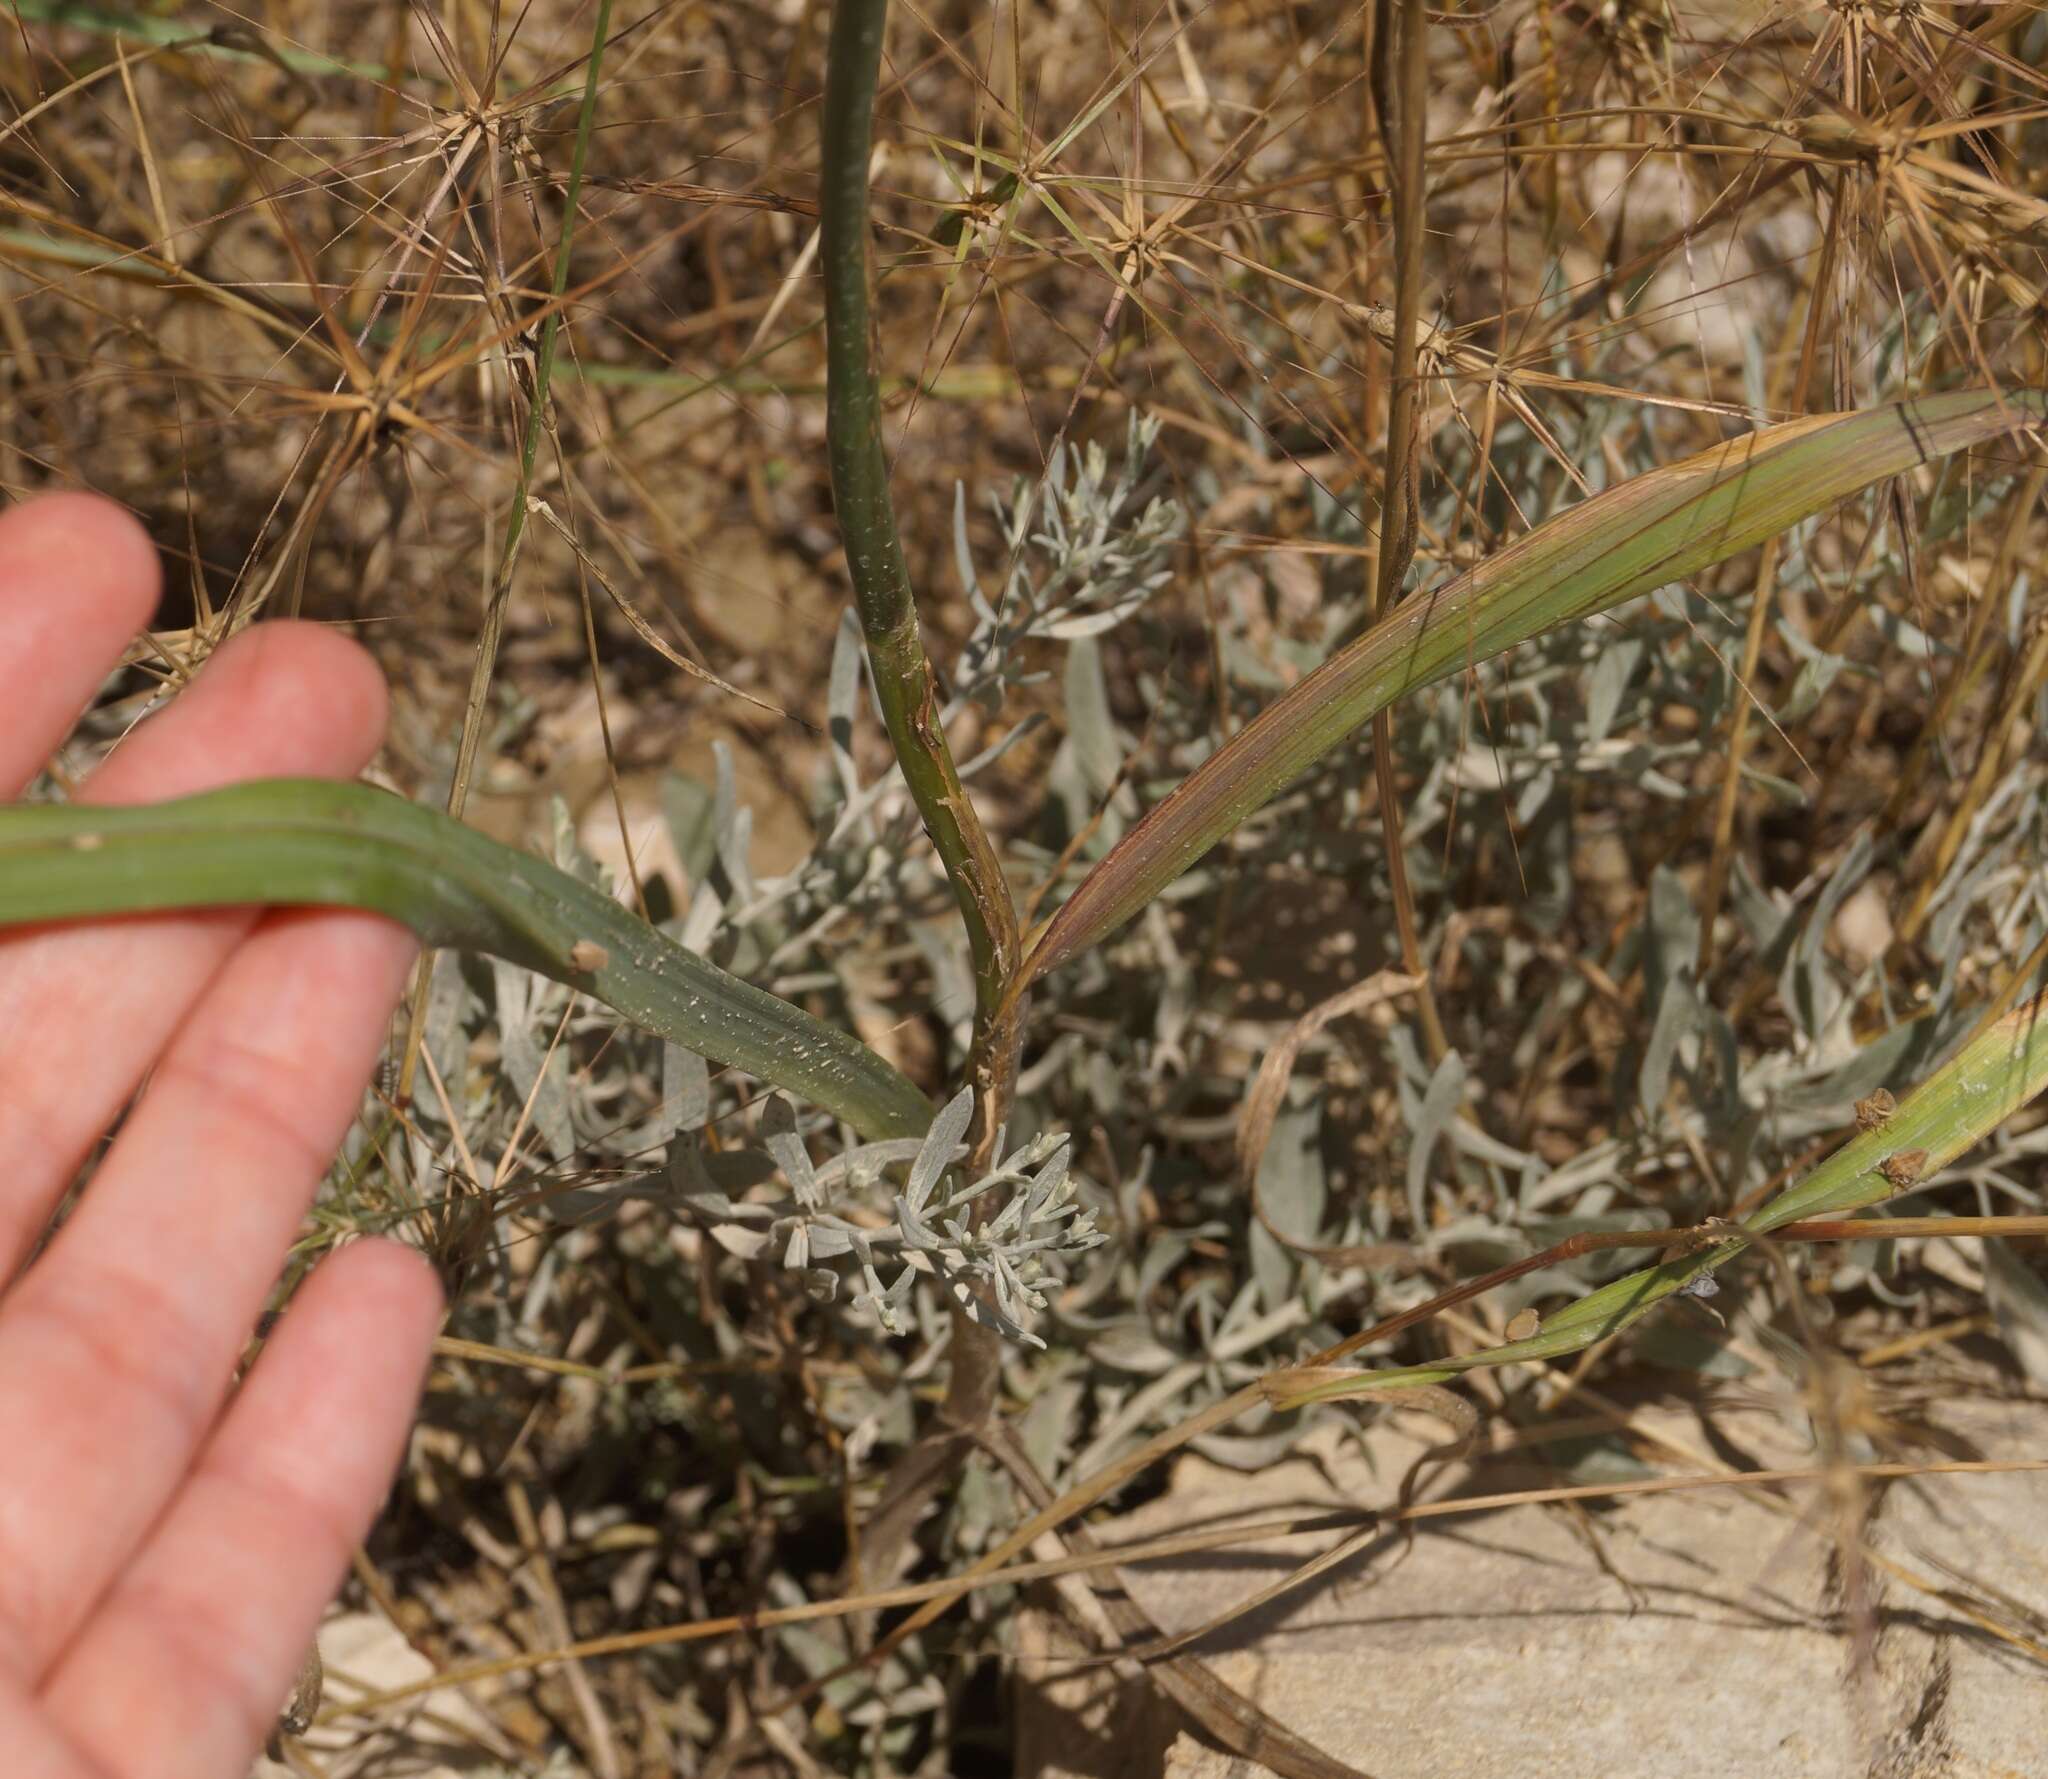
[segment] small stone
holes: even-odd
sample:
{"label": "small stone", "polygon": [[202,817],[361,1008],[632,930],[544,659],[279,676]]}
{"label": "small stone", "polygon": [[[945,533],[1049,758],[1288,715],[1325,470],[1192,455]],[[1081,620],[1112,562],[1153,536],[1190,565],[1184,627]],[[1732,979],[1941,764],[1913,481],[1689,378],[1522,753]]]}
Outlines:
{"label": "small stone", "polygon": [[1873,884],[1866,882],[1847,898],[1833,921],[1832,936],[1845,962],[1853,969],[1861,969],[1883,956],[1893,944],[1894,930],[1885,895]]}

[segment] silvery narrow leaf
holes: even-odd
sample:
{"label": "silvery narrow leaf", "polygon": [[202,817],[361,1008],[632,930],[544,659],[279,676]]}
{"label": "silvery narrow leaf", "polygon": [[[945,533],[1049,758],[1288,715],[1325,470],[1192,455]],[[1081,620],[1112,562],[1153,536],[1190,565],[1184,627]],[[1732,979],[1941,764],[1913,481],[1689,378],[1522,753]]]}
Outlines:
{"label": "silvery narrow leaf", "polygon": [[1778,810],[1791,811],[1802,810],[1810,806],[1812,799],[1804,787],[1790,779],[1767,772],[1745,763],[1742,769],[1742,785],[1761,791]]}
{"label": "silvery narrow leaf", "polygon": [[530,1023],[529,1007],[535,980],[532,973],[494,956],[490,961],[493,977],[493,1018],[508,1032],[515,1031],[525,1034]]}
{"label": "silvery narrow leaf", "polygon": [[752,1229],[736,1224],[714,1224],[709,1227],[709,1234],[722,1247],[739,1258],[750,1261],[761,1257],[770,1245],[770,1236],[766,1230]]}
{"label": "silvery narrow leaf", "polygon": [[907,1301],[916,1275],[913,1269],[906,1266],[886,1291],[881,1287],[879,1278],[872,1268],[863,1269],[867,1288],[863,1300],[872,1306],[882,1329],[891,1335],[901,1333],[901,1326],[896,1313],[899,1307]]}
{"label": "silvery narrow leaf", "polygon": [[1413,1225],[1419,1236],[1426,1236],[1431,1227],[1427,1211],[1426,1185],[1432,1153],[1438,1140],[1462,1103],[1467,1071],[1458,1052],[1449,1051],[1433,1073],[1413,1121],[1411,1143],[1407,1166],[1407,1189]]}
{"label": "silvery narrow leaf", "polygon": [[1256,1170],[1260,1198],[1270,1220],[1291,1239],[1308,1243],[1316,1239],[1326,1202],[1327,1182],[1319,1143],[1323,1119],[1320,1101],[1301,1108],[1286,1107],[1278,1114]]}
{"label": "silvery narrow leaf", "polygon": [[1046,1162],[1035,1180],[1041,1206],[1057,1206],[1070,1189],[1070,1167],[1072,1150],[1069,1142],[1062,1138],[1060,1145]]}
{"label": "silvery narrow leaf", "polygon": [[991,625],[997,622],[997,617],[984,596],[974,569],[973,560],[967,529],[967,509],[964,483],[956,480],[953,507],[953,540],[956,571],[963,591],[980,622]]}
{"label": "silvery narrow leaf", "polygon": [[568,1227],[590,1225],[617,1214],[631,1197],[652,1196],[639,1190],[630,1182],[622,1182],[602,1187],[549,1191],[542,1196],[538,1208],[551,1221]]}
{"label": "silvery narrow leaf", "polygon": [[649,1134],[653,1141],[666,1143],[680,1131],[700,1129],[708,1120],[710,1104],[708,1067],[702,1057],[673,1043],[663,1043],[661,1100]]}
{"label": "silvery narrow leaf", "polygon": [[[1196,1229],[1178,1231],[1164,1228],[1140,1249],[1133,1299],[1141,1302],[1161,1287],[1166,1277],[1186,1259],[1193,1240],[1224,1233],[1219,1227],[1215,1231]],[[1254,1224],[1253,1236],[1263,1233],[1262,1226]]]}
{"label": "silvery narrow leaf", "polygon": [[468,1018],[480,1003],[465,977],[462,957],[429,953],[428,963],[433,972],[427,1012],[425,1047],[433,1062],[448,1101],[448,1110],[457,1126],[465,1125],[468,1099]]}
{"label": "silvery narrow leaf", "polygon": [[1518,793],[1515,810],[1515,819],[1518,825],[1525,830],[1533,828],[1537,819],[1556,793],[1560,780],[1558,772],[1553,767],[1545,766],[1536,772]]}
{"label": "silvery narrow leaf", "polygon": [[1027,1309],[1042,1307],[1043,1299],[1037,1299],[1026,1289],[1003,1253],[998,1249],[990,1255],[994,1277],[993,1282],[998,1304],[1005,1314],[1022,1325]]}
{"label": "silvery narrow leaf", "polygon": [[1143,931],[1155,950],[1159,997],[1153,1023],[1153,1043],[1147,1067],[1150,1079],[1187,1072],[1188,1062],[1184,1041],[1195,1012],[1197,993],[1196,971],[1175,942],[1172,923],[1164,903],[1156,902],[1145,911]]}
{"label": "silvery narrow leaf", "polygon": [[1789,946],[1797,934],[1797,912],[1780,892],[1769,891],[1759,884],[1739,853],[1734,857],[1731,878],[1731,905],[1750,940],[1760,954],[1759,966],[1775,969],[1781,957],[1780,946]]}
{"label": "silvery narrow leaf", "polygon": [[1013,747],[1045,725],[1048,719],[1044,711],[1035,711],[1025,715],[1022,720],[1009,726],[995,741],[958,767],[959,775],[963,781],[970,779],[999,759]]}
{"label": "silvery narrow leaf", "polygon": [[984,1227],[981,1233],[983,1242],[992,1244],[1009,1242],[1021,1231],[1028,1208],[1029,1198],[1027,1193],[1019,1192],[1014,1194],[998,1213]]}
{"label": "silvery narrow leaf", "polygon": [[910,1172],[904,1196],[914,1207],[921,1210],[942,1174],[955,1158],[973,1115],[974,1099],[972,1087],[963,1087],[935,1117]]}
{"label": "silvery narrow leaf", "polygon": [[1098,646],[1084,640],[1070,650],[1065,677],[1067,727],[1075,756],[1091,791],[1098,799],[1107,794],[1115,782],[1125,753],[1110,710],[1108,690]]}
{"label": "silvery narrow leaf", "polygon": [[906,1247],[922,1251],[934,1251],[942,1245],[942,1237],[924,1222],[906,1196],[897,1198],[894,1206],[899,1232]]}
{"label": "silvery narrow leaf", "polygon": [[1585,729],[1588,739],[1596,742],[1604,739],[1612,728],[1623,698],[1643,656],[1645,645],[1639,640],[1625,638],[1606,644],[1597,658],[1587,680]]}
{"label": "silvery narrow leaf", "polygon": [[812,1268],[806,1270],[803,1281],[806,1293],[815,1303],[830,1304],[836,1300],[840,1282],[838,1275],[829,1268]]}
{"label": "silvery narrow leaf", "polygon": [[1741,1066],[1740,1050],[1732,1023],[1712,1005],[1703,1005],[1700,1026],[1705,1053],[1697,1066],[1704,1069],[1711,1065],[1716,1100],[1711,1110],[1711,1129],[1718,1140],[1737,1132],[1752,1110],[1740,1092]]}
{"label": "silvery narrow leaf", "polygon": [[1835,916],[1842,904],[1868,872],[1875,859],[1868,827],[1861,829],[1832,877],[1816,898],[1780,974],[1780,999],[1810,1039],[1820,1039],[1844,1006],[1846,996],[1823,949]]}
{"label": "silvery narrow leaf", "polygon": [[933,983],[930,999],[931,1009],[948,1022],[951,1037],[964,1053],[970,1044],[975,996],[974,983],[965,948],[958,943],[958,919],[914,921],[910,934],[932,975]]}
{"label": "silvery narrow leaf", "polygon": [[1853,891],[1860,885],[1877,860],[1870,828],[1866,826],[1858,830],[1846,855],[1816,900],[1813,913],[1801,941],[1801,950],[1809,958],[1820,958],[1836,916]]}
{"label": "silvery narrow leaf", "polygon": [[1661,1126],[1663,1104],[1680,1043],[1698,1028],[1701,1009],[1699,1000],[1688,978],[1680,976],[1667,983],[1658,1004],[1657,1014],[1638,1074],[1638,1099],[1647,1124],[1653,1130]]}
{"label": "silvery narrow leaf", "polygon": [[1802,721],[1814,711],[1841,672],[1849,664],[1843,657],[1816,651],[1802,662],[1791,690],[1777,716],[1781,724],[1793,724]]}
{"label": "silvery narrow leaf", "polygon": [[1892,1081],[1911,1079],[1906,1063],[1907,1055],[1921,1036],[1920,1021],[1905,1021],[1880,1034],[1858,1050],[1848,1062],[1815,1080],[1780,1090],[1773,1097],[1773,1104],[1800,1110],[1824,1111],[1832,1109],[1846,1110],[1878,1088]]}
{"label": "silvery narrow leaf", "polygon": [[1264,1470],[1287,1454],[1313,1428],[1314,1422],[1307,1416],[1288,1416],[1290,1424],[1277,1433],[1262,1435],[1202,1435],[1190,1441],[1190,1449],[1222,1467],[1249,1474]]}
{"label": "silvery narrow leaf", "polygon": [[922,1138],[901,1138],[860,1145],[831,1158],[816,1170],[816,1176],[821,1186],[828,1189],[843,1185],[851,1190],[860,1190],[875,1183],[886,1168],[912,1161],[923,1148]]}
{"label": "silvery narrow leaf", "polygon": [[786,1269],[800,1269],[808,1267],[810,1260],[810,1229],[801,1219],[791,1219],[782,1225],[778,1225],[778,1231],[787,1228],[786,1244],[783,1255],[783,1264]]}
{"label": "silvery narrow leaf", "polygon": [[1653,871],[1647,909],[1648,947],[1645,962],[1645,993],[1653,999],[1661,998],[1674,976],[1691,970],[1697,957],[1700,939],[1700,921],[1684,878],[1669,867],[1659,866]]}
{"label": "silvery narrow leaf", "polygon": [[1012,1318],[1005,1315],[999,1307],[988,1304],[974,1292],[969,1282],[948,1272],[946,1281],[958,1305],[970,1319],[1024,1345],[1044,1350],[1046,1342]]}
{"label": "silvery narrow leaf", "polygon": [[1460,1119],[1453,1119],[1444,1128],[1444,1134],[1460,1153],[1508,1170],[1523,1171],[1540,1166],[1536,1157],[1502,1142],[1476,1124]]}
{"label": "silvery narrow leaf", "polygon": [[716,850],[716,822],[714,797],[699,781],[672,770],[661,775],[659,794],[664,818],[679,859],[694,889],[707,875]]}
{"label": "silvery narrow leaf", "polygon": [[859,797],[861,786],[853,751],[853,735],[858,699],[863,647],[857,616],[849,609],[843,613],[836,634],[828,687],[828,730],[834,766],[844,797],[850,803]]}
{"label": "silvery narrow leaf", "polygon": [[799,1203],[807,1209],[819,1209],[825,1201],[825,1193],[817,1178],[807,1149],[797,1130],[794,1111],[782,1094],[770,1095],[761,1115],[760,1128],[765,1145],[791,1186]]}
{"label": "silvery narrow leaf", "polygon": [[716,1190],[707,1190],[678,1196],[678,1207],[707,1224],[742,1223],[760,1226],[764,1234],[777,1219],[774,1208],[768,1205],[741,1203]]}
{"label": "silvery narrow leaf", "polygon": [[493,956],[491,961],[496,990],[496,1013],[504,1071],[548,1154],[556,1161],[568,1161],[575,1148],[568,1101],[565,1058],[558,1045],[550,1051],[542,1027],[552,1022],[548,1004],[555,998],[551,991],[542,991],[541,981],[523,968]]}
{"label": "silvery narrow leaf", "polygon": [[1001,1163],[1001,1171],[1022,1178],[1068,1144],[1069,1140],[1065,1133],[1047,1130],[1011,1152]]}
{"label": "silvery narrow leaf", "polygon": [[609,894],[612,886],[608,872],[583,849],[571,814],[565,801],[557,794],[549,799],[549,809],[554,862],[559,868],[584,882]]}
{"label": "silvery narrow leaf", "polygon": [[821,1260],[837,1258],[854,1251],[856,1232],[828,1215],[808,1222],[810,1252],[814,1259]]}
{"label": "silvery narrow leaf", "polygon": [[1182,1355],[1140,1327],[1112,1328],[1088,1344],[1087,1353],[1091,1359],[1112,1369],[1142,1376],[1162,1375],[1180,1361]]}
{"label": "silvery narrow leaf", "polygon": [[743,906],[755,900],[756,888],[750,865],[752,811],[739,805],[732,751],[722,738],[713,742],[716,776],[714,809],[718,856],[738,903]]}
{"label": "silvery narrow leaf", "polygon": [[1925,661],[1938,656],[1953,656],[1953,649],[1925,633],[1907,619],[1875,600],[1865,601],[1864,612],[1869,622],[1893,647],[1910,658]]}
{"label": "silvery narrow leaf", "polygon": [[702,1140],[686,1129],[678,1133],[669,1144],[666,1157],[670,1188],[679,1196],[686,1197],[710,1193],[717,1190],[705,1167]]}
{"label": "silvery narrow leaf", "polygon": [[1069,1448],[1074,1427],[1080,1423],[1085,1387],[1081,1377],[1070,1374],[1039,1379],[1031,1402],[1014,1424],[1020,1442],[1042,1476],[1056,1475],[1061,1466],[1060,1461]]}
{"label": "silvery narrow leaf", "polygon": [[675,935],[683,947],[701,954],[706,951],[724,918],[725,906],[724,900],[707,880],[700,880],[694,889],[688,914]]}
{"label": "silvery narrow leaf", "polygon": [[1035,633],[1054,640],[1073,641],[1090,640],[1118,626],[1143,605],[1151,589],[1142,587],[1125,595],[1103,610],[1071,613],[1047,620],[1033,627]]}

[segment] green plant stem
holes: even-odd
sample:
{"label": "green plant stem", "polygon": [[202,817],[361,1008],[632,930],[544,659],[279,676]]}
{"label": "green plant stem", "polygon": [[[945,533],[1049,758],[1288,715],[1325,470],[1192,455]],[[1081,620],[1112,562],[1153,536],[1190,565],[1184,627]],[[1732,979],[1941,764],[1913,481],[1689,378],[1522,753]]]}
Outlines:
{"label": "green plant stem", "polygon": [[821,268],[824,282],[828,368],[827,435],[834,499],[875,688],[897,761],[954,890],[969,941],[977,990],[978,1028],[985,1027],[1009,987],[1020,950],[1014,904],[991,843],[962,788],[939,718],[935,678],[922,644],[914,598],[894,516],[881,433],[881,402],[873,350],[868,262],[869,164],[887,0],[838,0],[833,11],[821,129]]}
{"label": "green plant stem", "polygon": [[[962,787],[942,726],[935,677],[922,643],[916,607],[891,501],[869,282],[869,167],[888,0],[835,0],[821,120],[820,261],[824,286],[827,356],[827,441],[834,500],[872,677],[896,759],[948,877],[967,933],[977,991],[969,1078],[976,1089],[969,1166],[984,1169],[993,1160],[1014,1080],[1020,1011],[1011,994],[1022,950],[1015,905],[992,845]],[[975,1432],[994,1411],[1001,1374],[1001,1338],[958,1306],[953,1307],[948,1391],[938,1419],[894,1466],[862,1540],[862,1563],[887,1571],[933,1494],[957,1474]]]}
{"label": "green plant stem", "polygon": [[32,804],[0,808],[0,925],[188,907],[264,904],[351,906],[381,913],[412,928],[426,944],[493,953],[586,992],[647,1030],[799,1094],[842,1118],[870,1139],[922,1136],[932,1108],[913,1084],[851,1036],[708,963],[593,888],[529,854],[509,848],[438,812],[361,784],[284,779],[254,782],[167,803],[124,808]]}

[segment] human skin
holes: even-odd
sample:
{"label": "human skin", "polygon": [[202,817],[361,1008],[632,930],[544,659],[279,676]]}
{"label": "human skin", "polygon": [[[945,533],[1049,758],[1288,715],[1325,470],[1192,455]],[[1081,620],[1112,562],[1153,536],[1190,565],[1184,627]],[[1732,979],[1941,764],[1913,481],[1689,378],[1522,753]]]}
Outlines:
{"label": "human skin", "polygon": [[[439,1287],[422,1257],[394,1241],[354,1241],[314,1269],[238,1389],[232,1375],[327,1165],[356,1112],[416,946],[401,926],[355,911],[230,909],[20,928],[0,934],[0,1747],[9,1779],[234,1779],[266,1740],[319,1620],[395,1471],[442,1308]],[[376,750],[386,716],[385,687],[365,652],[311,623],[254,625],[217,651],[187,689],[128,735],[78,792],[82,802],[145,803],[259,776],[354,776]],[[161,574],[148,536],[120,507],[88,495],[43,496],[0,513],[0,796],[17,795],[58,743],[156,604]],[[120,1127],[63,1227],[25,1267],[66,1190],[118,1119]]]}

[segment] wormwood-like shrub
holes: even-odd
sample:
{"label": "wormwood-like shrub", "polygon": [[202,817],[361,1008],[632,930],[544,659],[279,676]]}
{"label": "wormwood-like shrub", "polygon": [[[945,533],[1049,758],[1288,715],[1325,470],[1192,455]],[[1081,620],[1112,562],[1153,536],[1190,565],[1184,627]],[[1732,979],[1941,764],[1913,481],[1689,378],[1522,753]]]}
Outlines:
{"label": "wormwood-like shrub", "polygon": [[[511,423],[480,556],[491,565],[465,723],[401,752],[408,802],[358,787],[264,786],[161,812],[64,808],[55,784],[0,820],[0,920],[189,902],[356,901],[410,920],[444,951],[316,1213],[303,1255],[369,1226],[414,1232],[458,1286],[405,1510],[467,1534],[505,1470],[560,1510],[505,1548],[547,1544],[573,1636],[814,1605],[902,1574],[1000,1563],[1188,1445],[1250,1471],[1370,1412],[1349,1398],[1607,1346],[1614,1360],[1722,1376],[1737,1364],[1700,1302],[1803,1387],[1853,1315],[1939,1326],[1975,1309],[1901,1213],[2040,1211],[2041,1127],[2012,1117],[2048,1071],[2024,998],[2039,985],[2048,717],[2030,542],[2041,489],[2024,158],[2039,124],[1990,113],[1918,140],[1822,113],[1747,118],[1725,108],[1774,73],[1741,53],[1715,105],[1676,105],[1684,153],[1728,165],[1722,211],[1666,194],[1687,227],[1761,216],[1755,339],[1694,338],[1666,324],[1709,260],[1689,232],[1633,264],[1659,152],[1631,135],[1690,66],[1682,25],[1631,11],[1488,16],[1517,82],[1474,102],[1473,135],[1401,149],[1414,87],[1361,57],[1379,138],[1361,159],[1355,117],[1312,204],[1236,122],[1318,119],[1337,101],[1285,85],[1249,104],[1187,85],[1112,224],[1093,87],[1010,141],[913,56],[885,63],[875,0],[837,0],[818,220],[780,166],[751,204],[795,227],[758,311],[786,329],[715,376],[621,353],[674,244],[576,223],[646,184],[600,66],[677,21],[619,37],[480,123],[437,87],[424,127],[460,204],[462,168],[503,152],[562,227],[472,254],[470,212],[401,256],[420,285],[498,274],[388,314],[381,285],[328,314],[235,310],[266,341],[337,333],[377,356],[372,388],[318,359],[287,392],[320,419],[320,466],[281,538],[256,527],[242,602],[292,599],[396,436],[471,449],[473,388],[499,389]],[[810,348],[822,289],[827,449],[850,599],[793,699],[785,777],[815,838],[793,864],[765,865],[742,759],[659,783],[673,863],[616,882],[581,844],[566,807],[523,849],[435,816],[539,712],[506,693],[495,628],[537,560],[645,643],[667,485],[632,429],[705,394],[759,408],[774,445],[745,466],[756,509],[796,463],[818,418],[772,354]],[[980,1669],[1017,1597],[975,1592],[941,1634],[831,1620],[583,1664],[608,1704],[709,1760],[735,1687],[847,1771],[944,1767],[986,1728]],[[961,398],[950,347],[916,361],[891,303],[931,300],[932,342],[975,282],[1087,350],[1071,408],[1031,386],[969,469],[913,447],[934,407]],[[242,285],[92,229],[58,231],[66,264],[225,303]],[[1493,154],[1531,228],[1505,264],[1469,246],[1471,166]],[[1986,1260],[1983,1293],[2018,1353],[2043,1295],[2023,1263]],[[822,491],[774,508],[838,592]],[[1481,1336],[1436,1331],[1445,1287],[1494,1277]],[[1542,169],[1624,161],[1634,183],[1579,192],[1576,213]],[[1618,1438],[1559,1459],[1570,1477],[1609,1478],[1641,1460]],[[2020,22],[1979,63],[1983,93],[2040,45]],[[872,153],[878,80],[917,135]],[[1117,76],[1141,113],[1170,75],[1163,53]],[[1801,1225],[1878,1213],[1810,1264]],[[400,1585],[431,1594],[435,1559],[409,1548]],[[1980,188],[2001,163],[2023,201],[2003,212]],[[595,390],[645,386],[644,409],[600,407]],[[1298,1748],[1260,1744],[1282,1771],[1317,1771]]]}

